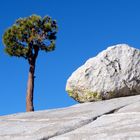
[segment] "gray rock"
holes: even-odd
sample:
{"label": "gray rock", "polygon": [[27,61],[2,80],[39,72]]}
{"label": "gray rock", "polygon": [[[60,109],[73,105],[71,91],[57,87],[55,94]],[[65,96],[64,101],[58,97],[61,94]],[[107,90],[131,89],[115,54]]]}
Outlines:
{"label": "gray rock", "polygon": [[140,102],[136,102],[136,103],[131,104],[121,108],[115,111],[115,113],[121,113],[134,112],[140,112]]}
{"label": "gray rock", "polygon": [[[65,134],[69,132],[74,132],[72,131],[77,130],[95,121],[96,121],[96,119],[104,114],[112,113],[116,110],[125,106],[132,104],[136,102],[140,102],[140,95],[136,95],[138,96],[125,97],[102,101],[90,103],[79,104],[66,108],[51,110],[44,111],[40,111],[28,113],[21,113],[12,115],[4,116],[0,116],[0,140],[47,140],[50,138],[54,138],[59,135]],[[75,140],[78,140],[77,136],[75,136]],[[89,129],[88,131],[84,133],[88,133]]]}
{"label": "gray rock", "polygon": [[49,139],[50,140],[140,140],[140,112],[131,112],[127,113],[122,113],[105,115],[98,118],[94,121],[93,122],[73,131],[63,135]]}
{"label": "gray rock", "polygon": [[140,50],[131,47],[125,44],[120,44],[118,45],[112,46],[108,48],[104,51],[98,54],[97,56],[90,59],[82,66],[75,71],[70,77],[67,81],[66,90],[72,98],[73,98],[79,102],[83,102],[94,101],[113,98],[118,97],[127,96],[136,94],[140,94]]}

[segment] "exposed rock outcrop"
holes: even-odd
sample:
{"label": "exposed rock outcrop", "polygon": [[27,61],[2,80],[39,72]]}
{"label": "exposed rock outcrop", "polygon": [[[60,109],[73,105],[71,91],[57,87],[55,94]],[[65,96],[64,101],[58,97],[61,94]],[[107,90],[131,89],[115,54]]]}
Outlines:
{"label": "exposed rock outcrop", "polygon": [[[94,140],[125,140],[126,136],[130,140],[137,140],[136,138],[140,139],[140,113],[138,108],[140,108],[140,95],[134,96],[117,98],[103,101],[89,103],[79,104],[70,107],[59,109],[42,111],[27,113],[21,113],[12,115],[4,116],[0,116],[0,140]],[[132,110],[133,106],[135,108]]]}
{"label": "exposed rock outcrop", "polygon": [[84,102],[101,100],[114,98],[117,97],[127,96],[129,95],[140,94],[140,50],[131,47],[125,44],[121,44],[113,46],[112,46],[108,48],[104,51],[98,54],[97,56],[90,59],[82,66],[75,71],[70,77],[67,82],[66,89],[70,96],[79,102]]}
{"label": "exposed rock outcrop", "polygon": [[98,118],[93,122],[76,130],[72,132],[70,132],[61,136],[55,137],[49,140],[140,140],[140,112],[130,112],[128,113],[124,113],[114,114],[104,115]]}

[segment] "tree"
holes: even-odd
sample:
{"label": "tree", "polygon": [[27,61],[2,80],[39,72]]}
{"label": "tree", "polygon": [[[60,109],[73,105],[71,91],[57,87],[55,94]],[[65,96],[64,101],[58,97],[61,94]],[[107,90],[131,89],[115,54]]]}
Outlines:
{"label": "tree", "polygon": [[20,18],[17,20],[16,20],[15,24],[6,30],[3,36],[3,42],[5,46],[5,52],[7,53],[11,56],[21,57],[27,60],[28,60],[29,66],[29,72],[27,86],[26,105],[26,111],[34,111],[33,99],[34,87],[34,77],[36,60],[39,52],[40,50],[47,52],[53,51],[55,48],[55,44],[57,29],[57,22],[48,16],[42,17],[35,15],[31,15],[31,16],[24,18]]}

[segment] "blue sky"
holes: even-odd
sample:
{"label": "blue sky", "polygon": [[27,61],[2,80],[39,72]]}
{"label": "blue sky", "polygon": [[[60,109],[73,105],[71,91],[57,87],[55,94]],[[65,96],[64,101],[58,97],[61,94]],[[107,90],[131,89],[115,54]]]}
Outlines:
{"label": "blue sky", "polygon": [[2,36],[6,28],[12,25],[17,18],[21,17],[25,17],[29,16],[33,14],[37,14],[43,16],[48,15],[57,20],[59,28],[59,31],[57,35],[56,50],[50,53],[46,53],[40,52],[37,62],[36,66],[35,93],[34,100],[35,110],[41,110],[69,106],[77,103],[66,94],[65,89],[66,82],[71,73],[84,63],[87,59],[94,56],[111,45],[122,43],[126,43],[136,48],[140,48],[140,0],[21,0],[23,1],[15,0],[1,0],[0,11],[0,81],[0,115],[2,115],[20,112],[24,112],[25,110],[26,84],[27,86],[28,71],[29,67],[27,61],[21,58],[16,58],[7,56],[3,51],[4,47],[2,43]]}

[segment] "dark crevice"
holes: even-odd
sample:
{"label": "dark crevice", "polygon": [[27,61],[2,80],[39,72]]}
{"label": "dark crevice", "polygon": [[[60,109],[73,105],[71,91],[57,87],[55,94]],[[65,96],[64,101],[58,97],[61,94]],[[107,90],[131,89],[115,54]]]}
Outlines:
{"label": "dark crevice", "polygon": [[49,140],[51,138],[65,134],[73,131],[87,125],[95,121],[100,117],[104,115],[112,114],[121,108],[125,106],[123,106],[118,108],[117,108],[110,111],[106,113],[100,115],[96,117],[86,120],[85,119],[83,123],[78,125],[76,128],[72,128],[62,132],[58,132],[50,136],[39,139],[42,140]]}
{"label": "dark crevice", "polygon": [[112,67],[114,70],[114,72],[111,76],[111,77],[115,74],[120,72],[121,71],[121,67],[120,63],[118,59],[116,59],[112,61],[108,58],[108,55],[106,55],[105,60],[106,60],[110,63],[106,64],[105,64],[107,68],[107,71],[109,71],[108,67]]}

